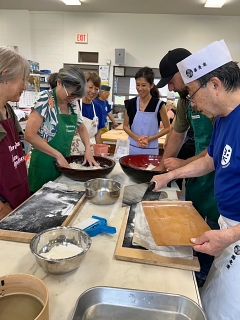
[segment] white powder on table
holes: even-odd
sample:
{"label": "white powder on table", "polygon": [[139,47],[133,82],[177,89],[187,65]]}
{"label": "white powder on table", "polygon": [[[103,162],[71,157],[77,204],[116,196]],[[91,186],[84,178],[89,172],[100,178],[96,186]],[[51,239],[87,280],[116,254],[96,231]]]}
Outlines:
{"label": "white powder on table", "polygon": [[79,163],[73,162],[69,163],[69,164],[72,169],[89,170],[89,169],[92,170],[101,169],[101,166],[91,166],[93,167],[87,166],[87,167]]}
{"label": "white powder on table", "polygon": [[82,252],[83,252],[83,249],[73,244],[64,245],[60,244],[55,246],[48,252],[44,253],[40,253],[40,255],[49,259],[62,259],[71,257],[77,255]]}

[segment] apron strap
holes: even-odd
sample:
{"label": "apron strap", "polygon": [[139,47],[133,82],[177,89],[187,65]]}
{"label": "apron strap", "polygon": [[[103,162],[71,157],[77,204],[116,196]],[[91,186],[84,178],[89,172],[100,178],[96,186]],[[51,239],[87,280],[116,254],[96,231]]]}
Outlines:
{"label": "apron strap", "polygon": [[[82,99],[79,99],[78,102],[79,107],[82,113]],[[95,119],[96,115],[94,104],[93,101],[91,102],[92,104],[94,116]]]}
{"label": "apron strap", "polygon": [[94,104],[92,100],[93,111],[94,115],[94,118],[96,118],[96,116]]}
{"label": "apron strap", "polygon": [[155,112],[155,114],[158,114],[160,105],[162,101],[159,99],[159,100],[156,107]]}
{"label": "apron strap", "polygon": [[138,95],[136,102],[136,110],[137,112],[140,111],[140,98]]}

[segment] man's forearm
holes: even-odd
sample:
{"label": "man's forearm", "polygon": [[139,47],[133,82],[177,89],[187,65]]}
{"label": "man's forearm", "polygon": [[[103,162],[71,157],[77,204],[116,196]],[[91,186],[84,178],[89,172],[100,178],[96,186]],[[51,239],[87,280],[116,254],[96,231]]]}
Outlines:
{"label": "man's forearm", "polygon": [[204,150],[198,154],[185,160],[185,165],[186,165],[192,162],[193,161],[194,161],[200,158],[205,156],[207,153],[207,149]]}
{"label": "man's forearm", "polygon": [[206,156],[196,160],[180,168],[173,170],[168,173],[169,176],[171,176],[171,180],[175,179],[199,177],[207,174],[215,170],[214,169],[213,159],[207,154]]}
{"label": "man's forearm", "polygon": [[170,157],[176,157],[178,154],[181,148],[185,137],[185,133],[177,133],[176,131],[172,130],[169,137],[168,138],[166,148],[165,148],[162,160],[163,160]]}

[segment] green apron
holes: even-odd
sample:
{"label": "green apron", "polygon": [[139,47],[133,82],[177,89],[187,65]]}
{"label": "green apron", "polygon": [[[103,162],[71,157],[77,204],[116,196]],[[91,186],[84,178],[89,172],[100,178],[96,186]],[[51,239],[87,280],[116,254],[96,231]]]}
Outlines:
{"label": "green apron", "polygon": [[[35,192],[41,188],[44,184],[50,181],[53,181],[60,176],[61,173],[57,170],[54,164],[55,158],[44,153],[34,148],[32,151],[29,169],[28,172],[28,178],[31,192]],[[77,114],[75,114],[73,109],[70,105],[71,114],[59,114],[59,109],[57,104],[56,93],[55,89],[53,89],[53,95],[57,117],[58,123],[58,129],[54,137],[48,144],[52,147],[57,150],[65,157],[70,155],[71,144],[76,130],[77,124]]]}
{"label": "green apron", "polygon": [[[219,214],[216,201],[214,197],[214,179],[215,173],[214,171],[202,177],[188,179],[186,187],[186,192],[185,199],[192,201],[195,208],[204,218],[207,217],[215,221],[218,221]],[[213,127],[212,121],[205,116],[198,112],[193,111],[189,104],[187,114],[194,131],[195,144],[196,150],[196,154],[198,154],[208,147],[209,143],[210,143]]]}

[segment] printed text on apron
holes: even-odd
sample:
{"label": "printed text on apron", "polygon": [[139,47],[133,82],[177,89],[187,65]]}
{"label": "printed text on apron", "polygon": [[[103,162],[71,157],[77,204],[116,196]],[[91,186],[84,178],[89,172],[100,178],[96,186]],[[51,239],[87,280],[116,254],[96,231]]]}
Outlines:
{"label": "printed text on apron", "polygon": [[11,116],[11,118],[1,121],[1,125],[6,132],[6,135],[3,139],[0,144],[0,156],[1,160],[0,173],[0,194],[11,206],[14,209],[27,199],[30,195],[27,176],[27,171],[23,152],[21,143],[14,124],[14,120]]}

